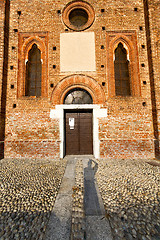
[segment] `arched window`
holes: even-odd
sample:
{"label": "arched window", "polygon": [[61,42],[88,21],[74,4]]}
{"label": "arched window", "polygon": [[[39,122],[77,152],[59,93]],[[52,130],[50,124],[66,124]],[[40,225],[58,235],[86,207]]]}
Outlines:
{"label": "arched window", "polygon": [[64,99],[64,104],[92,104],[93,102],[93,100],[91,96],[86,90],[79,88],[75,88],[71,90],[66,94],[66,95]]}
{"label": "arched window", "polygon": [[129,62],[127,59],[127,52],[125,48],[124,48],[122,43],[119,43],[117,48],[115,50],[115,59],[114,64],[115,82],[115,94],[118,96],[127,96],[131,95],[130,84],[129,64]]}
{"label": "arched window", "polygon": [[41,96],[41,81],[42,69],[41,56],[41,52],[38,48],[36,44],[33,44],[33,45],[28,54],[28,61],[26,65],[26,73],[25,90],[25,96]]}

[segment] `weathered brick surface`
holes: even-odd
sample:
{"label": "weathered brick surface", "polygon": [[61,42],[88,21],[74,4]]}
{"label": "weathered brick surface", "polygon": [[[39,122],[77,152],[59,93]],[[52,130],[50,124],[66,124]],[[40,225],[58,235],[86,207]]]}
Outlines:
{"label": "weathered brick surface", "polygon": [[4,44],[4,28],[5,12],[5,1],[1,0],[0,3],[0,159],[3,155],[3,143],[4,127],[4,119],[2,113],[2,86],[3,70],[3,60]]}
{"label": "weathered brick surface", "polygon": [[10,158],[22,158],[41,159],[39,158],[46,159],[59,159],[59,142],[57,141],[41,141],[35,140],[37,141],[6,141],[5,144],[5,150],[6,148],[5,155],[8,156]]}
{"label": "weathered brick surface", "polygon": [[[4,13],[5,9],[5,2],[1,0],[0,3],[0,98],[1,96],[2,86],[2,82],[3,66],[3,49],[4,33],[4,18],[5,14],[4,16],[5,12]],[[1,100],[0,102],[0,108],[1,106]]]}
{"label": "weathered brick surface", "polygon": [[[146,15],[148,12],[148,20],[149,30],[147,34],[148,52],[148,56],[150,68],[150,79],[152,88],[152,96],[153,114],[154,118],[153,119],[155,124],[154,129],[156,137],[159,143],[160,135],[160,107],[160,85],[159,87],[160,79],[160,2],[157,0],[152,0],[154,1],[149,0],[148,3],[148,9],[144,9],[146,10]],[[146,1],[143,2],[147,3]]]}
{"label": "weathered brick surface", "polygon": [[[10,27],[9,50],[9,63],[7,95],[6,131],[5,152],[5,157],[52,157],[54,152],[55,156],[59,156],[59,123],[50,119],[49,112],[58,103],[63,103],[64,93],[75,86],[82,86],[90,92],[94,100],[94,104],[101,104],[101,107],[108,109],[108,118],[99,120],[99,127],[100,149],[101,156],[115,158],[118,154],[120,158],[128,157],[145,158],[150,157],[154,155],[154,136],[152,116],[152,110],[149,75],[147,56],[147,49],[144,13],[144,4],[142,0],[131,1],[113,0],[87,0],[93,6],[95,13],[95,20],[91,27],[85,31],[94,31],[96,42],[96,72],[83,72],[77,73],[73,72],[65,73],[60,72],[60,33],[64,33],[67,28],[63,22],[62,17],[62,12],[68,1],[66,0],[44,0],[40,1],[36,0],[29,1],[21,0],[12,0],[10,8]],[[41,98],[27,97],[23,97],[19,85],[21,78],[19,74],[23,72],[24,65],[19,64],[23,43],[19,39],[27,34],[32,36],[47,32],[47,40],[45,43],[44,59],[47,58],[46,66],[48,69],[43,77],[45,83],[42,87],[46,88],[46,93]],[[130,63],[137,66],[133,68],[134,79],[138,79],[132,81],[133,93],[131,97],[117,97],[110,93],[111,83],[112,78],[109,73],[110,69],[107,65],[110,52],[108,48],[107,34],[111,33],[120,34],[125,39],[127,31],[135,34],[130,39],[132,47],[129,51],[134,57]],[[154,40],[157,35],[157,28],[155,29],[151,26],[153,30],[153,42],[155,59],[154,58],[155,73],[157,88],[157,97],[159,92],[158,81],[158,63],[159,46],[156,45],[158,40]],[[80,82],[81,77],[74,78],[70,76],[81,73],[84,77],[84,81]],[[158,7],[154,18],[152,13],[152,25],[155,24],[156,16],[158,17]],[[57,10],[61,10],[61,14],[57,14]],[[54,46],[56,46],[56,51],[52,51]],[[158,1],[154,1],[153,5],[158,3]],[[13,30],[18,28],[18,33]],[[100,49],[102,44],[105,49]],[[102,82],[107,83],[102,87]],[[69,28],[67,32],[73,32]],[[11,84],[15,86],[11,90]],[[16,108],[13,108],[13,104],[16,104]],[[17,10],[22,12],[18,15]],[[96,82],[94,86],[91,81]],[[9,66],[13,66],[12,71]],[[145,102],[146,106],[141,105]],[[104,8],[104,12],[100,11]],[[105,26],[105,30],[101,29]],[[52,67],[56,64],[56,68]],[[100,65],[104,65],[103,69]]]}
{"label": "weathered brick surface", "polygon": [[137,140],[133,139],[129,139],[125,140],[121,139],[116,139],[114,140],[107,140],[105,141],[101,140],[100,147],[101,151],[100,154],[102,158],[106,158],[119,159],[131,159],[134,155],[134,159],[137,159],[154,158],[154,154],[153,152],[154,146],[154,142],[151,140],[145,140],[141,139]]}

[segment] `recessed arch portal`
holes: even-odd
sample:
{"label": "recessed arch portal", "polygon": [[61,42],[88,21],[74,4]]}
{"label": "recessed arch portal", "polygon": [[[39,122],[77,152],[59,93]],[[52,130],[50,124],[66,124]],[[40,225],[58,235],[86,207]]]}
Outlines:
{"label": "recessed arch portal", "polygon": [[[91,115],[91,119],[92,126],[90,127],[92,139],[90,142],[90,151],[97,159],[100,153],[100,149],[98,129],[99,128],[98,121],[98,117],[107,117],[107,109],[100,109],[105,102],[105,93],[100,85],[97,81],[90,77],[85,75],[73,75],[66,77],[59,82],[55,88],[52,93],[51,99],[51,103],[54,107],[55,104],[55,109],[51,110],[51,115],[50,113],[51,118],[59,118],[60,138],[60,155],[62,159],[66,153],[66,144],[67,144],[65,128],[68,127],[68,130],[73,130],[72,127],[74,127],[75,119],[73,122],[72,119],[75,117],[65,115],[70,112],[79,114],[80,113],[84,114],[88,111],[89,115]],[[70,92],[74,92],[77,88],[82,90],[89,94],[93,102],[93,104],[64,104],[66,96],[68,96]],[[70,125],[69,123],[69,117],[71,119]],[[69,125],[66,126],[67,120]]]}

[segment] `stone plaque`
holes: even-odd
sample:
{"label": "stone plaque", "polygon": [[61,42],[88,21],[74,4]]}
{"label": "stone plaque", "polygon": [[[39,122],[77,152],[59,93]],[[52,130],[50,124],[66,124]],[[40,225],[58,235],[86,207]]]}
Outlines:
{"label": "stone plaque", "polygon": [[96,71],[95,52],[95,36],[94,32],[75,32],[73,33],[61,33],[60,36],[60,68],[61,72],[68,72],[87,71]]}

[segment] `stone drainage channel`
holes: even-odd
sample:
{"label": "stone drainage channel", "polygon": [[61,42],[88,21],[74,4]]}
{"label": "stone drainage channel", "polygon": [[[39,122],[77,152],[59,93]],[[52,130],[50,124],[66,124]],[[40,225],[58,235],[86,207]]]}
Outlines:
{"label": "stone drainage channel", "polygon": [[64,176],[60,188],[58,195],[55,202],[54,208],[49,221],[44,239],[47,240],[88,240],[113,240],[112,236],[110,226],[108,221],[105,216],[105,212],[102,200],[94,177],[97,170],[97,164],[92,158],[86,157],[80,158],[72,157],[68,157],[68,162]]}

